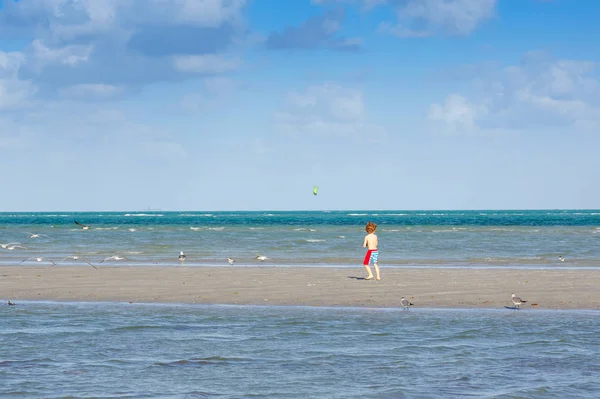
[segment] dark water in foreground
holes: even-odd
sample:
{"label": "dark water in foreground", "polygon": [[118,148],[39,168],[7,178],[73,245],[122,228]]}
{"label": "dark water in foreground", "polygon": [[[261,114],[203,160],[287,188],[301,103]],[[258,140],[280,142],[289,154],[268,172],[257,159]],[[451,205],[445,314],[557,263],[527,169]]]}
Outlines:
{"label": "dark water in foreground", "polygon": [[600,398],[600,313],[593,311],[550,311],[391,309],[280,307],[242,307],[220,306],[21,302],[14,306],[0,305],[0,397],[219,398]]}

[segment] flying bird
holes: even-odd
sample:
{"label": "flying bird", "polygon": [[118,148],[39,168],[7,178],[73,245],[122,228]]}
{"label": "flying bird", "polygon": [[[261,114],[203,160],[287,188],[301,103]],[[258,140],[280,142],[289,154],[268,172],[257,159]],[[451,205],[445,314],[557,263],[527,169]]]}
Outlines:
{"label": "flying bird", "polygon": [[235,260],[231,258],[227,257],[229,258],[226,258],[229,264],[232,265],[234,264]]}
{"label": "flying bird", "polygon": [[412,304],[409,300],[405,299],[405,297],[401,297],[400,304],[404,307],[402,308],[406,309],[410,306],[413,306],[413,302]]}
{"label": "flying bird", "polygon": [[518,308],[516,309],[520,309],[520,305],[527,302],[526,300],[523,300],[512,292],[511,297],[513,304]]}
{"label": "flying bird", "polygon": [[115,255],[107,257],[100,262],[98,263],[102,263],[109,260],[115,260],[117,261],[125,259],[125,257],[122,257],[118,255]]}
{"label": "flying bird", "polygon": [[74,219],[74,223],[82,227],[83,230],[87,230],[92,226],[90,225],[86,225],[82,224],[75,220]]}
{"label": "flying bird", "polygon": [[180,260],[182,267],[185,261],[186,257],[186,255],[182,252],[184,251],[180,251],[180,255],[178,257],[179,262]]}
{"label": "flying bird", "polygon": [[94,268],[97,269],[97,267],[95,266],[87,260],[76,255],[71,255],[73,256],[69,256],[62,259],[60,260],[63,261],[68,259],[71,260],[80,260],[80,259]]}
{"label": "flying bird", "polygon": [[562,256],[560,256],[558,257],[559,261],[564,262],[565,260],[566,259]]}
{"label": "flying bird", "polygon": [[2,247],[8,250],[14,250],[18,248],[19,249],[27,249],[27,248],[20,245],[14,245],[8,244],[5,248],[4,246]]}
{"label": "flying bird", "polygon": [[28,238],[31,239],[40,238],[38,237],[46,236],[42,234],[28,233],[26,234],[29,234]]}
{"label": "flying bird", "polygon": [[[29,257],[20,262],[21,265],[23,263],[30,259],[34,259],[38,262],[42,262],[44,258],[42,257]],[[54,267],[56,264],[55,262],[49,259],[47,261],[53,264]]]}
{"label": "flying bird", "polygon": [[268,259],[269,259],[269,258],[265,256],[258,254],[260,255],[257,255],[255,259],[259,260],[259,261],[263,262]]}
{"label": "flying bird", "polygon": [[8,301],[8,305],[11,306],[15,306],[15,303],[14,303],[9,300]]}
{"label": "flying bird", "polygon": [[0,248],[1,247],[4,249],[8,249],[9,246],[19,245],[21,243],[11,242],[13,243],[0,244]]}

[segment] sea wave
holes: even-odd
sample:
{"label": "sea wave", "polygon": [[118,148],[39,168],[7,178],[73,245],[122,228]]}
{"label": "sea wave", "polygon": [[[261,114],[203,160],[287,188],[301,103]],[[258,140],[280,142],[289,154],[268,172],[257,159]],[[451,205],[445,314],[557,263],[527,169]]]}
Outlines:
{"label": "sea wave", "polygon": [[162,217],[165,215],[163,214],[154,214],[138,213],[130,214],[132,213],[128,213],[123,215],[123,216],[128,217]]}

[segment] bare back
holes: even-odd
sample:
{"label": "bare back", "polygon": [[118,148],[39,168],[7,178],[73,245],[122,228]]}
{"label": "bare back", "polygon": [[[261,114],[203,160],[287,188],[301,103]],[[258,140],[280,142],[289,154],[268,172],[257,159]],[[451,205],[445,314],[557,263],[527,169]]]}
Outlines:
{"label": "bare back", "polygon": [[363,247],[367,247],[368,249],[373,250],[378,249],[378,240],[377,235],[373,234],[375,233],[371,233],[367,235],[366,235],[364,240]]}

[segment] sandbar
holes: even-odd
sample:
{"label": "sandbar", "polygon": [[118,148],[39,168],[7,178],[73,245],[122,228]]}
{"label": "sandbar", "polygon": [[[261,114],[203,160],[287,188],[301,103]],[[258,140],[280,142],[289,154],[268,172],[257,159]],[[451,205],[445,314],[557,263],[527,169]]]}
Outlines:
{"label": "sandbar", "polygon": [[382,268],[382,281],[364,280],[365,273],[363,268],[291,267],[266,266],[262,267],[108,266],[95,269],[89,266],[24,266],[0,266],[0,300],[15,302],[37,300],[82,302],[179,303],[248,305],[358,307],[399,308],[402,295],[414,303],[414,307],[429,308],[498,308],[511,307],[510,294],[515,293],[528,301],[521,309],[600,309],[600,270],[590,270],[432,268]]}

